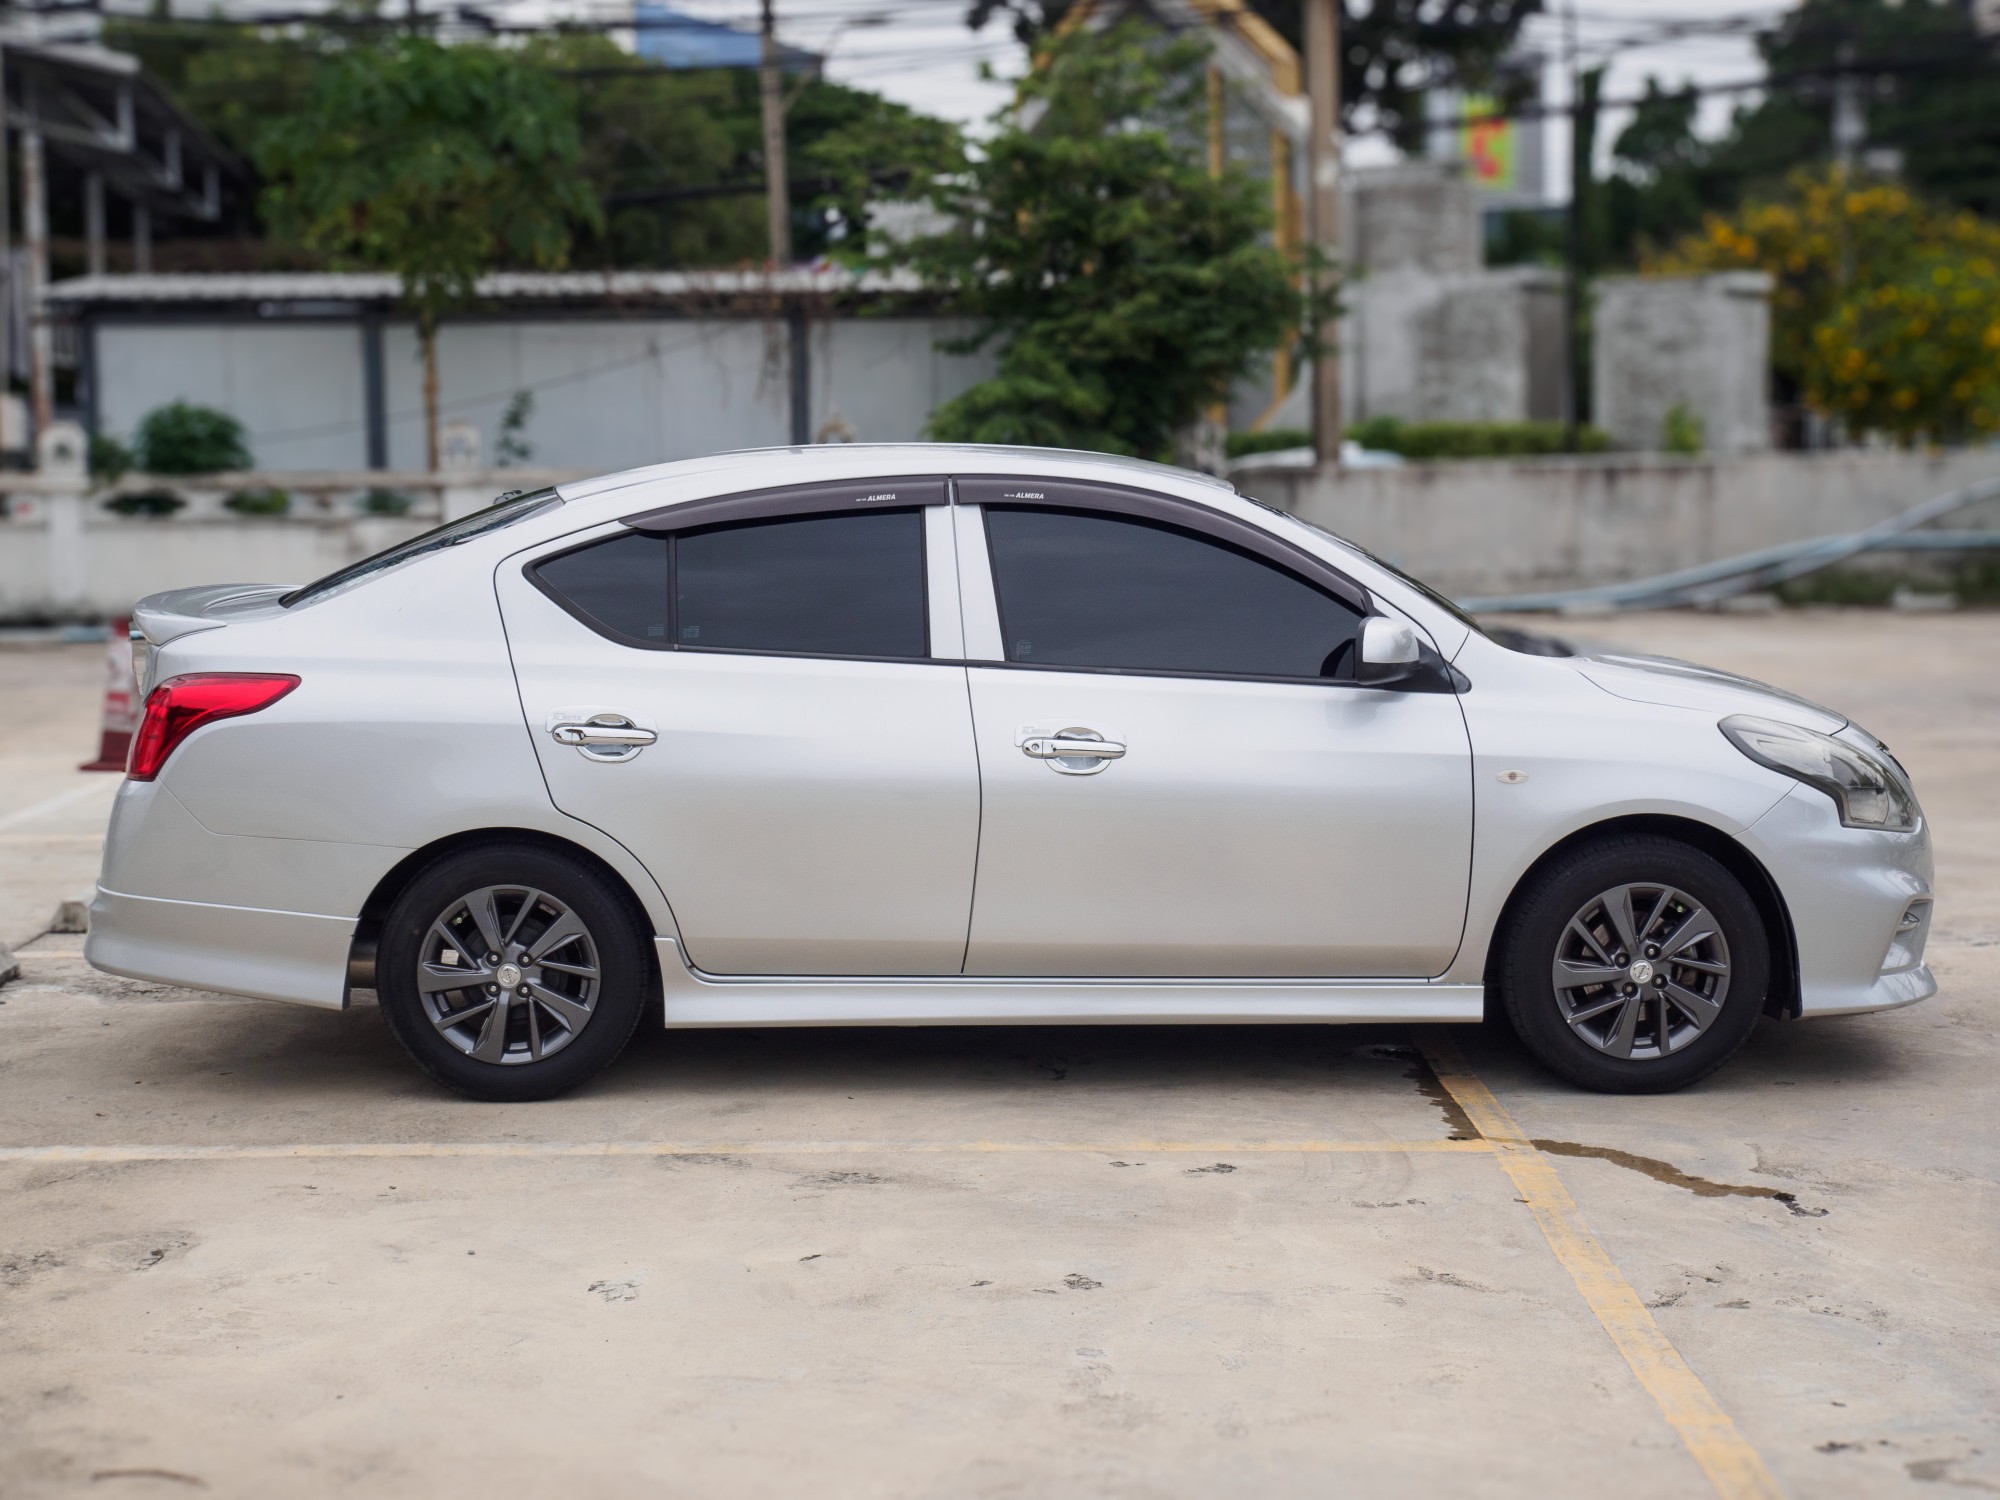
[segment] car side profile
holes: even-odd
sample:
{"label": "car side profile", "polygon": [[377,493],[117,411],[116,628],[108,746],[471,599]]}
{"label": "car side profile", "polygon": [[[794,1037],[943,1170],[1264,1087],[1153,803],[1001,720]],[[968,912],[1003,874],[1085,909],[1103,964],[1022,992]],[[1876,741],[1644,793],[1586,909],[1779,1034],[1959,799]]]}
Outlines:
{"label": "car side profile", "polygon": [[185,589],[144,600],[133,619],[145,713],[112,820],[85,954],[113,974],[332,1008],[371,988],[398,1038],[432,1077],[475,1098],[529,1100],[572,1089],[612,1062],[645,1016],[673,1027],[976,1023],[1478,1021],[1493,1000],[1542,1062],[1578,1086],[1622,1093],[1680,1088],[1719,1067],[1763,1016],[1807,1018],[1902,1006],[1936,992],[1922,956],[1933,896],[1929,833],[1905,772],[1882,744],[1838,714],[1732,675],[1654,658],[1542,656],[1512,649],[1385,562],[1201,475],[1099,455],[967,446],[849,446],[726,454],[517,495],[311,584]]}

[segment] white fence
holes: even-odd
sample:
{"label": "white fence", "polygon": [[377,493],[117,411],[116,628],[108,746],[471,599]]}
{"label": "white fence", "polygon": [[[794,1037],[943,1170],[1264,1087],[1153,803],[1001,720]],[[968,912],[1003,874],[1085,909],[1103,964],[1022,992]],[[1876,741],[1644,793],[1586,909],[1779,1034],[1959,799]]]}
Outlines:
{"label": "white fence", "polygon": [[[1233,475],[1243,492],[1327,526],[1455,596],[1503,596],[1642,578],[1779,543],[1846,532],[1884,519],[1936,493],[2000,474],[2000,447],[1932,454],[1885,452],[1766,454],[1704,460],[1609,458],[1425,464],[1333,474],[1242,465]],[[460,468],[443,472],[325,471],[204,476],[195,480],[127,476],[114,487],[93,488],[82,472],[80,431],[61,426],[49,434],[41,473],[0,477],[0,622],[101,619],[125,612],[138,597],[164,589],[210,583],[306,581],[487,502],[501,493],[582,477],[582,470]],[[115,497],[169,488],[188,502],[170,517],[124,516],[107,507]],[[279,488],[292,498],[283,515],[249,516],[226,507],[226,495]],[[363,506],[369,491],[402,492],[414,502],[405,515],[371,514]],[[2000,526],[2000,503],[1950,523],[1968,529]]]}
{"label": "white fence", "polygon": [[[95,485],[84,472],[82,431],[72,424],[58,424],[43,436],[40,471],[0,477],[0,623],[101,619],[125,613],[138,598],[161,590],[215,582],[306,582],[448,519],[474,511],[508,490],[532,489],[581,477],[581,471],[479,467],[475,436],[458,447],[459,466],[441,471],[376,471],[254,472],[193,477],[128,474],[112,485]],[[246,514],[229,506],[229,497],[283,491],[289,502],[280,515]],[[180,503],[168,514],[121,514],[115,501],[162,493]]]}

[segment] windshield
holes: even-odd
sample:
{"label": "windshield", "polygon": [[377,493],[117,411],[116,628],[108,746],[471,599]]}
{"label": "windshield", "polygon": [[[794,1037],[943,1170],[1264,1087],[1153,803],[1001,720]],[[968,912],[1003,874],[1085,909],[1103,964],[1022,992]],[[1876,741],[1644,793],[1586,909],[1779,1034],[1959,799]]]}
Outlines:
{"label": "windshield", "polygon": [[420,556],[464,542],[515,523],[561,502],[561,497],[553,487],[530,492],[516,492],[500,497],[491,506],[443,525],[348,566],[282,596],[280,604],[288,608],[308,602]]}
{"label": "windshield", "polygon": [[1569,642],[1535,632],[1508,627],[1483,625],[1455,602],[1393,564],[1353,542],[1293,513],[1265,506],[1274,513],[1331,541],[1389,573],[1470,630],[1505,648],[1529,655],[1568,657],[1577,654]]}

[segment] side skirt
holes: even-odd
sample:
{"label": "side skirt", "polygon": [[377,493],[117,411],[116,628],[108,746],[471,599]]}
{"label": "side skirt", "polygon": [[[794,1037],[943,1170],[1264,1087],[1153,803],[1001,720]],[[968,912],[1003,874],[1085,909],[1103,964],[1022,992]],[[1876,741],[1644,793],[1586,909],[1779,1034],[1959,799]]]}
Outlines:
{"label": "side skirt", "polygon": [[690,968],[673,939],[655,938],[664,992],[664,1023],[668,1028],[842,1025],[1265,1023],[1477,1022],[1483,1012],[1483,986],[1414,980],[1267,980],[899,978],[717,978]]}

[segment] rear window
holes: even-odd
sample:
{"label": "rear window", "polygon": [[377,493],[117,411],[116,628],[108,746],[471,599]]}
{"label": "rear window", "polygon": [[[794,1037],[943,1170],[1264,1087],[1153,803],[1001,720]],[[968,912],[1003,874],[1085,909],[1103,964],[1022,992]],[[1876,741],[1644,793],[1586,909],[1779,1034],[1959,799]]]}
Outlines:
{"label": "rear window", "polygon": [[348,566],[280,597],[280,604],[288,608],[311,601],[426,554],[456,545],[508,526],[562,503],[557,490],[547,489],[504,496],[489,507],[436,528]]}
{"label": "rear window", "polygon": [[533,580],[563,607],[594,628],[627,644],[664,648],[906,659],[929,655],[922,513],[913,509],[812,515],[701,528],[665,535],[629,533],[550,558],[530,570]]}

